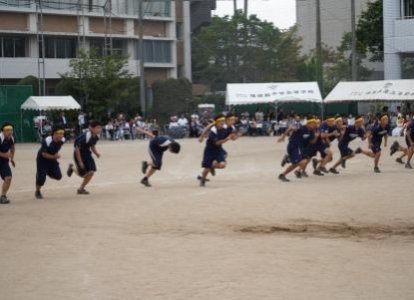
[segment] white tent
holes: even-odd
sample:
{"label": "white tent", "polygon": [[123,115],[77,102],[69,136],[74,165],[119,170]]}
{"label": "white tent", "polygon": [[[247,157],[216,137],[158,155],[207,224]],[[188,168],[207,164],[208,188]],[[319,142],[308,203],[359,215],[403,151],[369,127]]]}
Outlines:
{"label": "white tent", "polygon": [[414,80],[383,80],[381,81],[371,81],[349,82],[340,82],[325,99],[325,103],[329,103],[351,101],[365,101],[369,102],[376,101],[414,101]]}
{"label": "white tent", "polygon": [[24,110],[50,111],[51,110],[79,110],[82,108],[77,101],[71,96],[30,96],[21,106],[21,109]]}
{"label": "white tent", "polygon": [[317,82],[290,82],[286,83],[254,83],[232,84],[227,84],[226,101],[226,105],[237,105],[248,104],[267,103],[290,102],[311,102],[322,103],[322,97]]}

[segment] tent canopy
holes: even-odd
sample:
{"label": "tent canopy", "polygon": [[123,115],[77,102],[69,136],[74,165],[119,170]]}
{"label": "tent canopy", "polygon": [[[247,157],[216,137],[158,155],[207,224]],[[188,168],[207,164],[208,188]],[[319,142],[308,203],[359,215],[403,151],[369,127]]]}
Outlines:
{"label": "tent canopy", "polygon": [[339,82],[337,85],[325,99],[325,103],[352,101],[414,101],[414,80],[382,80],[380,81],[368,81],[346,82]]}
{"label": "tent canopy", "polygon": [[289,82],[287,83],[253,83],[231,84],[227,84],[226,101],[227,105],[258,104],[261,103],[289,102],[311,102],[322,103],[322,97],[317,82]]}
{"label": "tent canopy", "polygon": [[30,96],[21,106],[21,110],[35,110],[39,111],[60,110],[79,110],[82,108],[77,101],[71,96]]}

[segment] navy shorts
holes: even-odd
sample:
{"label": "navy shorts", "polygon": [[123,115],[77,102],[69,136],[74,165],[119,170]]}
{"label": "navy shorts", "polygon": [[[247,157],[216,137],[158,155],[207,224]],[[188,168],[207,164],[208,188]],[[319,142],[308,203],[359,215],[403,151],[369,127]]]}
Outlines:
{"label": "navy shorts", "polygon": [[0,162],[0,176],[2,179],[3,180],[7,177],[12,177],[12,174],[11,169],[8,162]]}
{"label": "navy shorts", "polygon": [[84,177],[87,173],[92,171],[95,172],[97,171],[96,165],[94,160],[92,156],[92,154],[81,154],[81,157],[84,165],[84,169],[81,169],[78,161],[76,157],[76,152],[74,155],[74,159],[78,173],[79,176]]}
{"label": "navy shorts", "polygon": [[163,152],[159,151],[158,151],[150,145],[149,150],[148,149],[151,158],[152,160],[152,165],[153,169],[157,170],[161,170],[162,164]]}
{"label": "navy shorts", "polygon": [[412,146],[407,136],[406,135],[405,139],[407,147],[411,147]]}
{"label": "navy shorts", "polygon": [[303,158],[299,147],[293,145],[289,145],[288,143],[287,151],[289,158],[290,162],[293,164],[298,164]]}
{"label": "navy shorts", "polygon": [[59,166],[59,162],[55,160],[49,160],[38,158],[37,159],[37,164],[36,185],[38,186],[42,186],[45,184],[46,180],[46,176],[48,176],[53,179],[58,180],[62,179],[62,174]]}
{"label": "navy shorts", "polygon": [[203,159],[202,164],[202,168],[204,168],[211,169],[214,161],[216,161],[220,163],[226,161],[226,153],[223,149],[211,150],[206,148],[204,151]]}
{"label": "navy shorts", "polygon": [[374,154],[376,154],[380,152],[381,152],[381,148],[380,145],[377,145],[373,144],[371,149]]}
{"label": "navy shorts", "polygon": [[352,149],[351,150],[347,144],[343,144],[339,143],[338,146],[342,158],[345,157],[352,155],[354,151]]}

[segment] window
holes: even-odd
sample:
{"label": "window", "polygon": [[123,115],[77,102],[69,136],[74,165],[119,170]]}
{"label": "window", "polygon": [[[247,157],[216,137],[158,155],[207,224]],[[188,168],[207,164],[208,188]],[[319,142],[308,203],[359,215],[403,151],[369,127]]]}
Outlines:
{"label": "window", "polygon": [[22,7],[30,7],[30,5],[31,1],[29,0],[2,0],[4,1],[0,1],[0,6],[5,6]]}
{"label": "window", "polygon": [[404,16],[406,18],[414,18],[414,0],[403,0]]}
{"label": "window", "polygon": [[[65,38],[51,38],[47,37],[46,39],[45,37],[45,57],[48,58],[75,58],[76,56],[76,41],[75,39]],[[41,50],[40,48],[40,52],[41,54]]]}
{"label": "window", "polygon": [[177,21],[176,26],[176,36],[177,40],[182,40],[183,38],[183,23],[178,23]]}
{"label": "window", "polygon": [[23,37],[16,37],[2,36],[4,37],[0,37],[0,57],[26,57],[25,52],[26,54],[25,47],[25,38]]}
{"label": "window", "polygon": [[[144,61],[150,63],[171,63],[172,61],[171,48],[171,42],[165,41],[153,41],[148,40],[144,41],[144,52],[145,54]],[[137,43],[137,49],[139,49],[139,43]]]}
{"label": "window", "polygon": [[[126,55],[127,53],[126,44],[126,40],[114,39],[112,41],[112,48],[113,54]],[[105,44],[105,40],[103,39],[91,39],[90,42],[90,47],[91,49],[95,49],[99,55],[104,55]]]}

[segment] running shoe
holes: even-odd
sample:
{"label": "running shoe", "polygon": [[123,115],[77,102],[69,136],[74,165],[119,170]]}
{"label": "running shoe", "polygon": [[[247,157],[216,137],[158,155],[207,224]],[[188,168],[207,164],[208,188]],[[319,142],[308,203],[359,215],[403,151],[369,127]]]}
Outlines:
{"label": "running shoe", "polygon": [[281,174],[278,176],[278,179],[282,181],[283,182],[289,182],[291,181],[287,178],[286,177],[285,175]]}

